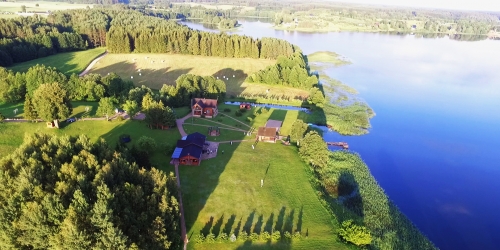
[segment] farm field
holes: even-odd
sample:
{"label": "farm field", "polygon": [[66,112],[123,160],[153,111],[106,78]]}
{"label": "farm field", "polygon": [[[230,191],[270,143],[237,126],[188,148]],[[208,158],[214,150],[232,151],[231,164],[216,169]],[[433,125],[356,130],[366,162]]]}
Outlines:
{"label": "farm field", "polygon": [[187,55],[163,54],[108,54],[103,58],[91,69],[89,73],[97,73],[102,75],[106,75],[111,72],[115,72],[123,78],[132,80],[136,86],[140,86],[144,85],[154,89],[161,89],[163,84],[174,85],[176,80],[180,75],[189,73],[204,76],[211,75],[220,79],[226,77],[227,95],[228,97],[241,95],[256,100],[263,97],[278,96],[287,96],[291,98],[298,96],[303,96],[307,97],[308,91],[280,86],[274,86],[262,84],[250,84],[244,82],[248,75],[252,73],[274,64],[275,60],[240,58],[232,58],[210,57]]}
{"label": "farm field", "polygon": [[[0,13],[8,12],[15,13],[20,12],[22,5],[26,6],[26,12],[43,12],[60,10],[75,9],[83,9],[88,7],[92,8],[94,6],[91,4],[77,4],[62,2],[37,1],[36,1],[19,1],[15,2],[0,2]],[[16,14],[4,14],[0,17],[5,18],[14,18],[20,16]],[[38,4],[38,6],[35,5]]]}
{"label": "farm field", "polygon": [[88,50],[62,53],[59,53],[54,55],[25,62],[16,64],[13,66],[7,68],[17,72],[25,72],[31,67],[37,64],[43,64],[47,66],[55,67],[64,74],[69,75],[74,74],[72,73],[78,74],[84,70],[94,59],[100,55],[105,52],[106,48],[96,48]]}

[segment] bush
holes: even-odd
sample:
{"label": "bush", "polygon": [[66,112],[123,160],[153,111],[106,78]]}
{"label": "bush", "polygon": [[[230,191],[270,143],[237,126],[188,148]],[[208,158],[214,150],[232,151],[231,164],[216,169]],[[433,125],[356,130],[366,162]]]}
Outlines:
{"label": "bush", "polygon": [[344,241],[352,243],[358,246],[363,246],[371,244],[372,238],[372,237],[370,233],[366,227],[354,224],[353,220],[348,220],[343,222],[342,223],[341,228],[338,233],[341,239],[345,240]]}
{"label": "bush", "polygon": [[247,232],[243,231],[242,232],[241,231],[237,237],[237,240],[239,241],[243,241],[242,242],[247,240],[248,239],[248,235]]}
{"label": "bush", "polygon": [[267,241],[271,239],[271,235],[266,231],[264,231],[261,235],[261,239],[265,241]]}
{"label": "bush", "polygon": [[219,234],[217,238],[217,242],[223,242],[228,240],[228,235],[226,233],[223,232],[219,233]]}
{"label": "bush", "polygon": [[123,121],[124,119],[124,117],[122,116],[117,116],[116,119],[118,121]]}
{"label": "bush", "polygon": [[255,233],[251,233],[249,237],[250,239],[250,240],[254,241],[258,241],[259,237],[259,235],[258,234],[254,232]]}
{"label": "bush", "polygon": [[206,236],[205,241],[205,242],[210,243],[214,243],[215,241],[215,235],[212,233],[210,233]]}
{"label": "bush", "polygon": [[234,233],[233,233],[230,238],[231,243],[232,242],[235,242],[236,241],[236,237]]}
{"label": "bush", "polygon": [[294,240],[298,240],[302,238],[302,237],[301,233],[297,231],[298,232],[295,232],[292,236],[292,237]]}
{"label": "bush", "polygon": [[242,113],[244,113],[248,110],[246,109],[240,109],[241,114]]}
{"label": "bush", "polygon": [[195,237],[195,242],[198,243],[203,243],[205,239],[204,235],[201,233]]}
{"label": "bush", "polygon": [[173,151],[174,151],[175,147],[168,143],[166,142],[164,142],[160,144],[160,147],[159,147],[162,152],[163,153],[168,156],[172,155]]}
{"label": "bush", "polygon": [[231,109],[227,108],[226,108],[222,111],[227,112],[231,112]]}
{"label": "bush", "polygon": [[247,117],[247,121],[250,122],[254,121],[253,120],[253,118],[251,117]]}
{"label": "bush", "polygon": [[145,136],[143,136],[139,138],[137,142],[139,149],[148,153],[150,153],[156,149],[157,145],[156,146],[156,142],[153,138]]}
{"label": "bush", "polygon": [[236,111],[235,114],[235,116],[240,117],[242,116],[242,112],[240,111]]}
{"label": "bush", "polygon": [[267,107],[265,107],[261,109],[261,114],[265,114],[269,112],[268,111]]}
{"label": "bush", "polygon": [[277,241],[278,241],[282,238],[281,237],[280,231],[274,231],[272,234],[272,240]]}
{"label": "bush", "polygon": [[290,232],[286,231],[284,234],[284,236],[287,241],[291,240],[292,236]]}

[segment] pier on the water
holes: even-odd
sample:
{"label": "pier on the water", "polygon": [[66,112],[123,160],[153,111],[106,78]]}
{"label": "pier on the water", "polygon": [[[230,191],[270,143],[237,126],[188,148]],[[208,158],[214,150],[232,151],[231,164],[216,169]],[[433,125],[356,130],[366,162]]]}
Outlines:
{"label": "pier on the water", "polygon": [[348,148],[349,150],[349,146],[348,143],[344,142],[326,142],[328,146],[337,146],[342,147],[342,148],[347,150]]}

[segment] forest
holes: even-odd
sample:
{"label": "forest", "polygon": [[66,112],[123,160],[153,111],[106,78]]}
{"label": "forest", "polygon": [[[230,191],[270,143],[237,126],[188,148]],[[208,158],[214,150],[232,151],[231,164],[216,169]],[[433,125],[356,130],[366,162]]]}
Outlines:
{"label": "forest", "polygon": [[109,147],[105,141],[94,143],[84,135],[77,137],[55,137],[36,133],[26,137],[23,144],[14,152],[0,160],[0,239],[0,249],[178,249],[181,245],[178,202],[176,198],[177,192],[175,177],[156,169],[147,170],[136,164],[128,151],[121,152]]}

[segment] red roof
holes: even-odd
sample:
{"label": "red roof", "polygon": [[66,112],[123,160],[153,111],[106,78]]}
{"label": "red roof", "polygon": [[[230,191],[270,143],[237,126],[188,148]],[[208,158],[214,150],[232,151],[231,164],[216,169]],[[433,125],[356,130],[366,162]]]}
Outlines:
{"label": "red roof", "polygon": [[217,100],[215,99],[210,99],[198,98],[194,98],[194,104],[198,104],[200,107],[205,108],[216,108],[217,106]]}

